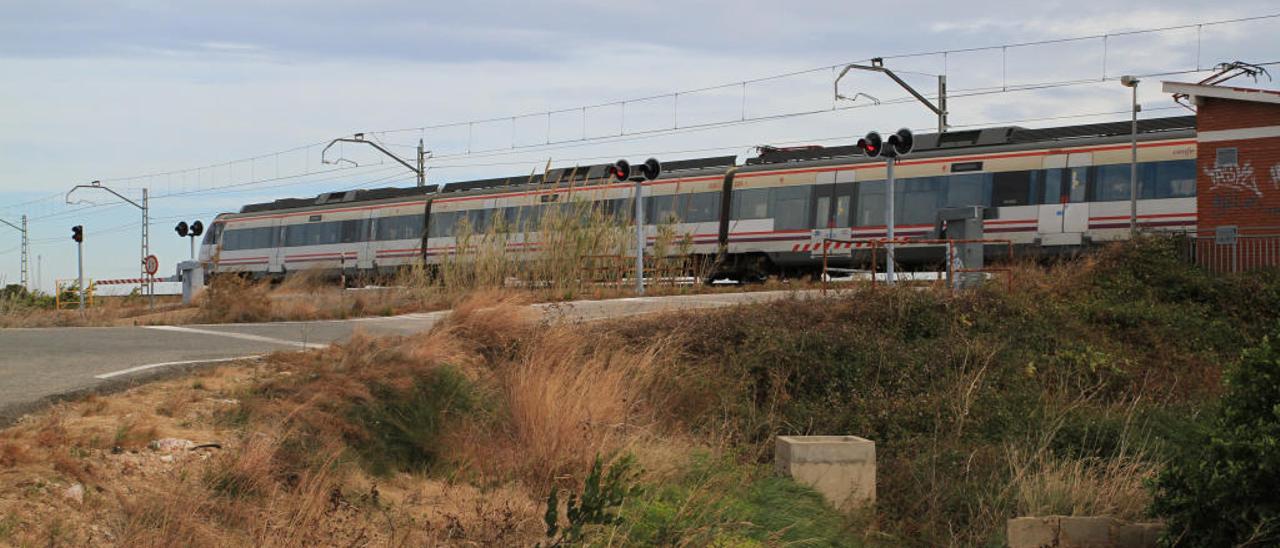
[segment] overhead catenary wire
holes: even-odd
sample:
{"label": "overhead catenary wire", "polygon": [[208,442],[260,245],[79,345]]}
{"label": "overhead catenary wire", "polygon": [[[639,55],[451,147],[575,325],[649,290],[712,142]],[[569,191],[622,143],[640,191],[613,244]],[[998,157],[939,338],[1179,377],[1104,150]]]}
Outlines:
{"label": "overhead catenary wire", "polygon": [[[776,74],[664,93],[619,100],[599,102],[571,107],[445,123],[421,125],[414,127],[369,131],[365,132],[380,139],[388,134],[414,131],[424,133],[428,130],[545,116],[629,103],[635,103],[764,82],[829,70],[846,65],[848,61],[806,69],[789,71]],[[1241,17],[1142,29],[1127,30],[1079,36],[961,48],[904,53],[882,56],[883,59],[906,59],[933,56],[944,57],[956,54],[1104,39],[1108,37],[1167,32],[1220,26],[1280,18],[1280,13]],[[248,162],[252,163],[261,160],[288,154],[322,146],[328,141],[318,141],[282,150],[230,161],[214,163],[194,168],[151,172],[137,175],[103,178],[108,182],[124,182],[152,178],[187,175]],[[413,147],[405,144],[388,143],[394,146]],[[309,169],[304,173],[294,174],[300,176],[312,173]],[[680,128],[677,120],[676,129]]]}

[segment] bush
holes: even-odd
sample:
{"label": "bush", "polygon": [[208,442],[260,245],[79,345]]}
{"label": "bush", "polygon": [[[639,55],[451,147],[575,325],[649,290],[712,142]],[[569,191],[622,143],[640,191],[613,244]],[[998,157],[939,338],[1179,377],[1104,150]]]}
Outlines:
{"label": "bush", "polygon": [[1246,351],[1239,362],[1228,367],[1224,374],[1225,393],[1220,406],[1208,420],[1197,438],[1189,441],[1154,483],[1155,495],[1153,511],[1166,518],[1169,527],[1166,540],[1179,545],[1210,546],[1249,546],[1272,545],[1280,541],[1280,337],[1279,329],[1256,347]]}
{"label": "bush", "polygon": [[791,545],[856,546],[852,521],[825,503],[818,493],[789,479],[775,476],[766,466],[736,464],[730,459],[703,455],[693,457],[689,470],[673,481],[658,485],[643,486],[643,495],[627,506],[623,514],[626,523],[612,532],[618,545],[707,545],[718,546]]}
{"label": "bush", "polygon": [[441,449],[441,435],[449,424],[478,407],[479,401],[471,384],[455,367],[441,366],[416,379],[409,390],[400,390],[384,385],[375,385],[371,390],[373,398],[355,406],[352,411],[353,422],[361,427],[361,443],[353,443],[372,472],[378,476],[400,471],[421,471],[436,463]]}

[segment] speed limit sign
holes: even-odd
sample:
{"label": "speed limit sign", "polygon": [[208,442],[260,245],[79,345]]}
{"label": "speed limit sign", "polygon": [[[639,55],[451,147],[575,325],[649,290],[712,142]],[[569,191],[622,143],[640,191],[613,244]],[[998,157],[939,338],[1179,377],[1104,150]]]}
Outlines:
{"label": "speed limit sign", "polygon": [[154,255],[147,255],[144,260],[144,270],[149,276],[153,276],[159,271],[159,265],[158,258]]}

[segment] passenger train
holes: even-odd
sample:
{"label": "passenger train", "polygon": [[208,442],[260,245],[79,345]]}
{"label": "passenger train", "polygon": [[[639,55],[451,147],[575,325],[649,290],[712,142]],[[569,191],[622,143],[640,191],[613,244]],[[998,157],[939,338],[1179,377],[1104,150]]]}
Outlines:
{"label": "passenger train", "polygon": [[[243,206],[240,212],[217,215],[200,247],[200,259],[212,275],[235,273],[257,277],[280,277],[291,272],[319,270],[351,276],[387,274],[414,264],[432,265],[454,249],[456,232],[464,221],[479,232],[501,219],[501,226],[530,228],[550,208],[585,202],[628,217],[635,199],[633,184],[610,179],[607,165],[550,169],[544,174],[453,183],[442,187],[357,190]],[[940,207],[985,205],[985,237],[1009,239],[1024,253],[1057,253],[1129,236],[1131,123],[1121,122],[1038,129],[999,127],[916,136],[915,152],[897,161],[895,190],[896,234],[900,239],[932,235]],[[734,156],[665,162],[660,178],[642,184],[646,227],[651,247],[661,221],[692,242],[692,253],[715,261],[717,275],[752,277],[816,269],[822,262],[820,241],[829,236],[868,241],[885,236],[885,162],[863,156],[855,146],[834,147],[761,148],[758,155],[738,165]],[[1196,223],[1196,148],[1194,116],[1140,120],[1138,133],[1139,223],[1144,230],[1194,230]],[[505,238],[513,251],[536,240],[536,233],[514,230]],[[925,260],[932,255],[901,250],[899,261]],[[843,256],[844,261],[866,260],[854,251]]]}

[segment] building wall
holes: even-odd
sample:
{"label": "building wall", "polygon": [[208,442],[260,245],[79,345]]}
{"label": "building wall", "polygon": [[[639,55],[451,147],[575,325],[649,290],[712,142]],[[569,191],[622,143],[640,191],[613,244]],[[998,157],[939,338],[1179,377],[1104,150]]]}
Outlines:
{"label": "building wall", "polygon": [[[1198,108],[1197,123],[1198,143],[1197,158],[1198,169],[1197,190],[1198,225],[1201,230],[1211,232],[1218,226],[1237,225],[1242,233],[1265,231],[1280,234],[1280,104],[1246,102],[1205,97]],[[1237,160],[1234,166],[1217,166],[1216,162],[1219,149],[1236,148]],[[1253,132],[1238,132],[1252,128]],[[1212,132],[1236,132],[1216,134]]]}
{"label": "building wall", "polygon": [[[1197,196],[1198,226],[1201,236],[1196,254],[1199,261],[1216,270],[1235,271],[1280,265],[1280,104],[1241,101],[1215,98],[1202,98],[1197,115]],[[1217,245],[1212,238],[1217,227],[1236,226],[1239,236],[1236,244],[1229,246]],[[1218,151],[1229,148],[1237,150],[1235,165],[1217,165]]]}

